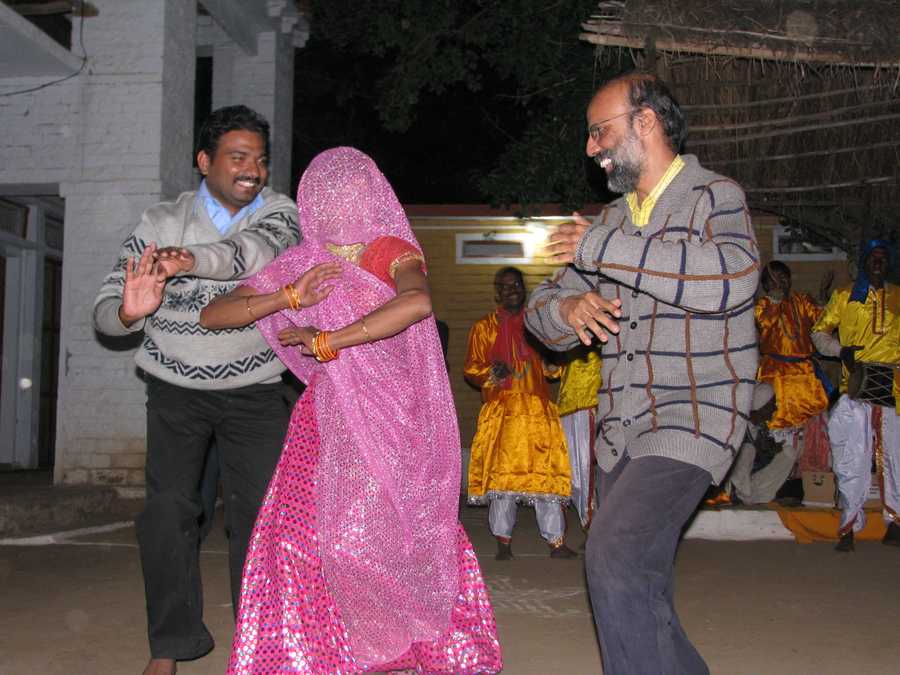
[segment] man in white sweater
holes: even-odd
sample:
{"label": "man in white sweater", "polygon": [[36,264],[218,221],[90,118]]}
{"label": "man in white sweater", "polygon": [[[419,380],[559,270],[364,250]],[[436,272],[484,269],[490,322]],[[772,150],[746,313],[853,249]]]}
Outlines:
{"label": "man in white sweater", "polygon": [[199,312],[213,298],[231,290],[299,239],[294,201],[265,187],[268,177],[269,125],[260,115],[242,105],[214,110],[199,133],[197,164],[204,178],[198,190],[149,208],[122,248],[112,273],[105,279],[93,307],[96,331],[113,337],[143,331],[144,339],[134,358],[147,383],[146,505],[136,522],[146,593],[151,658],[144,675],[174,674],[177,661],[199,658],[213,649],[213,639],[202,621],[198,520],[202,510],[199,485],[209,444],[214,438],[222,466],[226,529],[229,541],[232,601],[236,609],[247,544],[260,504],[279,455],[290,412],[280,376],[284,368],[252,324],[244,329],[209,331],[199,325]]}

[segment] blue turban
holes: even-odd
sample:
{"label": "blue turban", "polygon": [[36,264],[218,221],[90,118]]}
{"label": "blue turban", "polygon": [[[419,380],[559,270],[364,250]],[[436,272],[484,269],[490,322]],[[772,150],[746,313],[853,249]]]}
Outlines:
{"label": "blue turban", "polygon": [[867,260],[872,251],[877,248],[884,248],[887,253],[891,264],[893,257],[893,246],[890,242],[880,239],[873,239],[868,241],[862,249],[860,253],[857,275],[849,300],[851,302],[865,303],[867,299],[870,282],[865,268]]}

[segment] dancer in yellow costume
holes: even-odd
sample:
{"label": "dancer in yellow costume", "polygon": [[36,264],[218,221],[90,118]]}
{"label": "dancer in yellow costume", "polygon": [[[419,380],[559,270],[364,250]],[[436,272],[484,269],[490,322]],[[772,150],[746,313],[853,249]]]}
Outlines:
{"label": "dancer in yellow costume", "polygon": [[[894,247],[889,241],[871,240],[862,253],[857,279],[853,286],[839,289],[834,292],[820,319],[813,327],[813,340],[819,352],[829,356],[839,356],[843,363],[840,399],[831,411],[828,428],[841,511],[837,551],[848,552],[854,550],[854,533],[866,526],[863,504],[867,498],[873,454],[880,471],[883,502],[883,517],[888,527],[882,543],[900,547],[900,422],[895,405],[881,405],[850,398],[847,393],[849,373],[868,363],[900,364],[900,286],[886,281]],[[894,403],[898,400],[900,389],[895,376],[893,384]]]}
{"label": "dancer in yellow costume", "polygon": [[564,544],[565,524],[563,508],[570,495],[570,470],[566,446],[556,405],[550,401],[544,366],[540,354],[526,342],[524,326],[525,285],[521,271],[511,266],[497,271],[494,282],[498,309],[477,322],[470,331],[465,367],[466,380],[481,389],[484,401],[472,445],[468,476],[468,499],[471,504],[490,503],[489,521],[492,533],[498,540],[497,560],[512,559],[511,542],[518,502],[535,506],[540,533],[549,545],[551,558],[570,558],[578,555]]}
{"label": "dancer in yellow costume", "polygon": [[[792,291],[791,270],[781,261],[771,261],[762,270],[760,284],[764,294],[756,301],[755,312],[759,346],[759,363],[757,380],[771,385],[775,400],[775,408],[770,419],[765,424],[775,442],[781,444],[781,449],[767,467],[750,477],[756,450],[752,444],[744,443],[723,489],[713,498],[705,502],[709,507],[732,503],[732,490],[737,500],[746,504],[766,503],[774,499],[778,491],[790,474],[803,449],[803,431],[805,423],[828,408],[828,396],[823,382],[819,378],[813,358],[815,350],[811,337],[811,329],[823,311],[810,294]],[[762,407],[768,400],[754,402],[754,411]],[[755,396],[762,397],[766,389],[757,388]]]}
{"label": "dancer in yellow costume", "polygon": [[595,487],[595,472],[596,462],[594,452],[597,398],[602,379],[600,353],[595,349],[581,346],[566,355],[570,358],[562,367],[557,405],[566,440],[571,471],[571,500],[578,514],[583,529],[587,532],[596,502]]}
{"label": "dancer in yellow costume", "polygon": [[764,269],[761,276],[761,284],[765,293],[756,303],[755,315],[758,330],[760,355],[758,380],[771,383],[775,393],[776,409],[768,425],[770,430],[798,430],[811,418],[828,408],[828,398],[821,381],[817,376],[812,358],[815,350],[811,337],[811,329],[822,313],[822,309],[808,293],[791,291],[791,271],[783,262],[771,261]]}

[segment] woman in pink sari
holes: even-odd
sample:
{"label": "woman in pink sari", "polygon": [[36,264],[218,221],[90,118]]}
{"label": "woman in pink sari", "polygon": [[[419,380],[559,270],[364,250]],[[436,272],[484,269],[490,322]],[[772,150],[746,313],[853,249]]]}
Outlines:
{"label": "woman in pink sari", "polygon": [[493,613],[473,549],[458,521],[460,448],[456,418],[426,282],[424,260],[404,212],[388,182],[369,157],[353,148],[336,148],[317,155],[303,175],[298,190],[299,225],[304,239],[232,293],[209,304],[200,321],[209,328],[239,327],[254,322],[281,359],[308,386],[294,409],[281,458],[262,505],[247,555],[229,673],[348,673],[401,670],[429,673],[497,673],[502,666]]}

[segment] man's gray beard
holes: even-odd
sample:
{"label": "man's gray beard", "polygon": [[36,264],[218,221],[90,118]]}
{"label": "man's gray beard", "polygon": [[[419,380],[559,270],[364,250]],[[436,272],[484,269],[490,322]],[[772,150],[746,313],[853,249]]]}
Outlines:
{"label": "man's gray beard", "polygon": [[607,175],[608,187],[613,192],[624,194],[634,191],[640,178],[641,171],[639,166],[633,166],[622,163],[614,164],[613,170]]}
{"label": "man's gray beard", "polygon": [[608,188],[612,191],[623,194],[634,191],[641,176],[643,160],[642,148],[639,140],[634,133],[629,130],[619,147],[610,156],[613,161],[613,170],[607,174]]}

